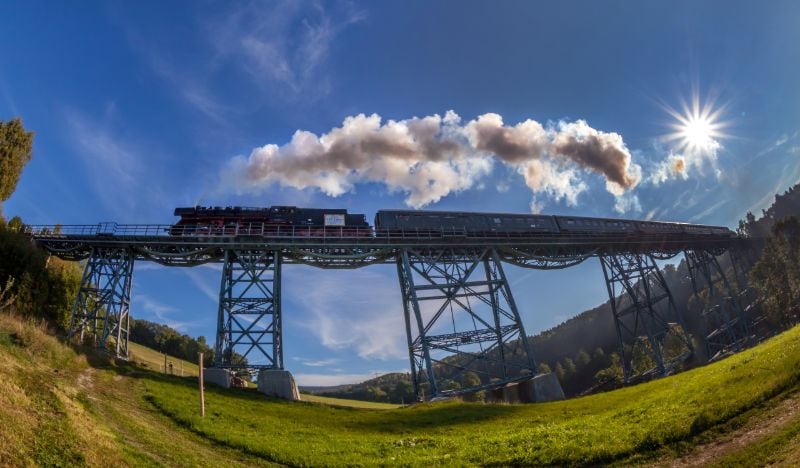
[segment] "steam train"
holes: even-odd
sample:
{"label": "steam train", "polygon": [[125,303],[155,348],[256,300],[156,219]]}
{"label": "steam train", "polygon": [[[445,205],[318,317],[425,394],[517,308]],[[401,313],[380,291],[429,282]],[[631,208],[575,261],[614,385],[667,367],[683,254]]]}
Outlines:
{"label": "steam train", "polygon": [[581,236],[623,236],[632,235],[665,238],[672,236],[730,237],[736,234],[725,227],[666,222],[563,216],[524,214],[390,210],[381,210],[376,213],[373,232],[364,214],[349,214],[346,209],[313,209],[290,206],[274,206],[266,208],[226,207],[204,207],[175,208],[175,215],[181,219],[169,229],[173,236],[248,235],[290,237],[416,237],[550,237],[563,234]]}
{"label": "steam train", "polygon": [[274,206],[266,208],[237,207],[197,207],[175,208],[174,215],[182,218],[170,228],[170,234],[175,236],[246,235],[317,237],[321,236],[364,237],[373,236],[364,214],[349,214],[346,209],[310,209],[291,206]]}

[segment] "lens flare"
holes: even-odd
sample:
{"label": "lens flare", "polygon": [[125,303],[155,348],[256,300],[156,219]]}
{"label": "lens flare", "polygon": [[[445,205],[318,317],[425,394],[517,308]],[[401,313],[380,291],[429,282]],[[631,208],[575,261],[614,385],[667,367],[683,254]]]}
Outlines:
{"label": "lens flare", "polygon": [[721,116],[726,106],[717,106],[714,99],[707,99],[705,103],[701,104],[699,96],[696,91],[692,96],[691,104],[684,102],[682,106],[682,112],[668,106],[664,106],[665,110],[676,120],[670,126],[674,131],[666,135],[665,139],[674,143],[678,152],[698,155],[715,153],[721,146],[720,140],[729,136],[722,132],[728,123],[721,121]]}

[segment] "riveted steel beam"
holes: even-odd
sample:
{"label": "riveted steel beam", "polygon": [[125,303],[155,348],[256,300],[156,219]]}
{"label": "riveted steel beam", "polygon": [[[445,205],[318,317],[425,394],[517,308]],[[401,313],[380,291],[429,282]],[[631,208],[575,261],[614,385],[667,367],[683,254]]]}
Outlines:
{"label": "riveted steel beam", "polygon": [[68,334],[69,338],[78,337],[82,344],[90,340],[97,348],[112,351],[116,357],[127,359],[130,322],[131,283],[134,261],[133,252],[129,249],[106,249],[94,248],[86,261],[81,282],[72,312]]}
{"label": "riveted steel beam", "polygon": [[[397,258],[397,268],[403,302],[412,380],[417,398],[434,397],[469,392],[491,384],[498,385],[532,376],[536,371],[534,356],[527,340],[522,322],[502,267],[500,258],[495,249],[478,249],[428,250],[402,249]],[[480,382],[464,378],[468,372],[475,374]],[[447,371],[449,381],[442,381],[441,373]]]}
{"label": "riveted steel beam", "polygon": [[708,327],[705,339],[709,359],[714,359],[744,349],[751,340],[749,320],[740,302],[740,293],[744,293],[743,286],[739,277],[734,254],[731,251],[731,266],[738,288],[733,287],[717,258],[720,252],[711,252],[703,250],[686,250],[685,255],[688,270],[695,295],[703,304],[702,314],[705,318]]}
{"label": "riveted steel beam", "polygon": [[225,250],[219,298],[217,332],[215,346],[215,367],[234,369],[284,369],[283,356],[280,288],[281,282],[281,256],[279,252],[271,251],[255,251]]}
{"label": "riveted steel beam", "polygon": [[681,313],[676,307],[670,290],[654,259],[647,254],[620,254],[611,256],[599,256],[605,279],[619,344],[625,383],[653,376],[667,374],[693,354],[693,347]]}

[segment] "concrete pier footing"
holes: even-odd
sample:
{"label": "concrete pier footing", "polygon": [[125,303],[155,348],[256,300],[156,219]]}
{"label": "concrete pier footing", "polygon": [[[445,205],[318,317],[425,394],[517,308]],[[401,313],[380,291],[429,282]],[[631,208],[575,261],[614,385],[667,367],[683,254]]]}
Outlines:
{"label": "concrete pier footing", "polygon": [[230,370],[221,368],[208,368],[204,370],[204,382],[209,383],[225,388],[231,388],[232,376]]}
{"label": "concrete pier footing", "polygon": [[528,380],[508,384],[502,387],[494,389],[489,392],[489,400],[496,402],[519,403],[526,403],[543,402],[559,400],[563,400],[565,395],[556,375],[552,373],[539,374]]}
{"label": "concrete pier footing", "polygon": [[259,373],[257,378],[258,390],[266,395],[273,396],[290,400],[300,400],[300,395],[296,384],[290,372],[285,370],[273,369],[262,369]]}

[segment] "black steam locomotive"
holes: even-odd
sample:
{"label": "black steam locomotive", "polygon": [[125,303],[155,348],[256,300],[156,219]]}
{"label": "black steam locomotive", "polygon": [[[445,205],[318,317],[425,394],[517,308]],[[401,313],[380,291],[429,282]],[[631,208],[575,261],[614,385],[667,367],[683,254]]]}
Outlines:
{"label": "black steam locomotive", "polygon": [[198,236],[221,235],[229,236],[244,235],[313,237],[328,236],[357,237],[372,237],[371,229],[364,214],[349,214],[346,209],[310,209],[291,206],[274,206],[266,208],[248,207],[198,207],[176,208],[174,214],[182,218],[170,228],[170,234],[177,236]]}
{"label": "black steam locomotive", "polygon": [[376,213],[373,233],[363,214],[349,214],[346,209],[313,209],[290,206],[275,206],[267,208],[227,207],[203,207],[175,208],[175,215],[181,218],[170,230],[170,234],[176,236],[235,236],[240,235],[286,237],[414,237],[425,238],[448,237],[550,237],[558,235],[597,236],[649,236],[661,238],[693,236],[729,237],[736,235],[726,227],[664,222],[564,216],[500,213],[449,212],[401,210],[381,210]]}

